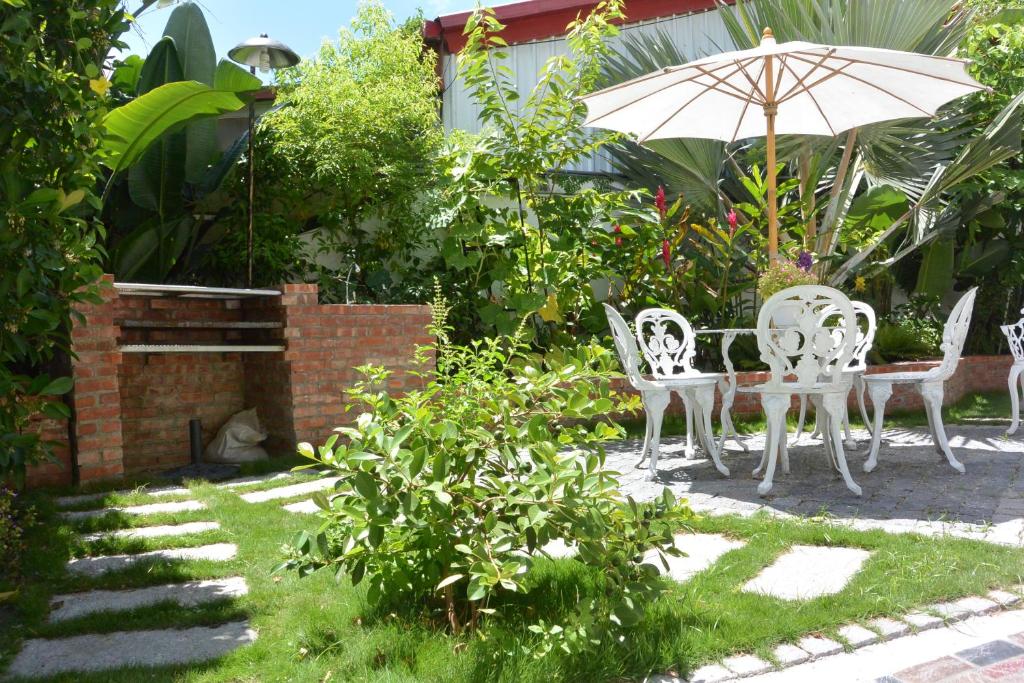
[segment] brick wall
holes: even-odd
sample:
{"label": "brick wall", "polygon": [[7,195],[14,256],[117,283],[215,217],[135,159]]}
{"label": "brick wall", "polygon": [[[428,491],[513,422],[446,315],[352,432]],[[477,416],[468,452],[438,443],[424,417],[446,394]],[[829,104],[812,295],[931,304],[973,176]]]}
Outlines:
{"label": "brick wall", "polygon": [[[81,482],[173,468],[189,463],[188,421],[194,416],[202,419],[204,447],[233,413],[254,406],[270,436],[265,445],[271,454],[293,453],[297,441],[322,442],[336,426],[351,418],[344,412],[343,391],[356,380],[355,366],[377,363],[395,371],[390,388],[400,391],[418,381],[408,374],[415,346],[428,343],[429,308],[420,306],[318,305],[316,285],[283,285],[282,296],[234,300],[163,298],[119,295],[114,287],[105,287],[102,302],[81,308],[86,320],[73,329],[73,348],[78,357],[73,362],[75,423]],[[67,484],[71,479],[67,424],[41,420],[38,427],[48,439],[60,442],[58,453],[64,466],[51,462],[30,469],[29,485]],[[284,345],[282,352],[123,353],[122,344],[228,344],[237,342]],[[137,328],[131,322],[224,322],[255,321],[280,323],[277,329],[258,330]]]}
{"label": "brick wall", "polygon": [[[353,419],[345,410],[344,391],[360,378],[356,366],[381,365],[391,370],[390,389],[399,391],[419,383],[408,371],[413,368],[414,347],[432,342],[426,330],[431,318],[427,307],[414,305],[317,305],[317,285],[295,284],[284,286],[281,299],[251,302],[253,319],[267,319],[276,316],[284,322],[281,334],[288,347],[284,354],[246,355],[246,393],[256,401],[260,413],[274,432],[273,447],[291,450],[297,441],[320,443],[328,437],[334,427]],[[286,402],[276,399],[286,395]]]}

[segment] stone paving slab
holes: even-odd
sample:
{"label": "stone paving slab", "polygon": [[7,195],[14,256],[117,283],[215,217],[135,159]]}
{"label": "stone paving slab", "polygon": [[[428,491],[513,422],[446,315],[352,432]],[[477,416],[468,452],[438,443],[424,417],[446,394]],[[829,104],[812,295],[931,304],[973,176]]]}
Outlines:
{"label": "stone paving slab", "polygon": [[165,525],[146,527],[138,527],[83,534],[82,539],[90,542],[108,538],[125,538],[129,539],[142,538],[151,538],[192,534],[219,529],[219,522],[190,522],[174,525]]}
{"label": "stone paving slab", "polygon": [[877,631],[882,641],[889,640],[903,636],[909,633],[910,629],[909,625],[901,621],[883,617],[872,620],[867,624],[869,628]]}
{"label": "stone paving slab", "polygon": [[1003,438],[1003,428],[991,426],[951,425],[947,427],[956,456],[967,466],[963,476],[936,455],[926,428],[885,429],[878,468],[869,474],[862,471],[869,436],[866,430],[853,430],[862,447],[847,454],[853,476],[865,493],[860,498],[848,491],[824,452],[820,440],[805,439],[799,446],[790,448],[791,474],[776,474],[772,495],[762,499],[756,492],[758,481],[749,474],[759,462],[764,443],[763,433],[745,439],[751,450],[747,454],[728,443],[723,459],[734,475],[723,478],[707,458],[685,459],[685,437],[663,438],[658,481],[646,482],[647,471],[634,468],[642,444],[638,439],[608,445],[607,467],[620,472],[621,491],[639,500],[653,499],[667,486],[699,512],[748,516],[761,511],[782,517],[827,514],[829,523],[865,530],[878,529],[893,533],[916,533],[934,537],[953,536],[1024,547],[1024,440]]}
{"label": "stone paving slab", "polygon": [[[674,537],[675,546],[685,553],[684,557],[665,556],[669,567],[667,575],[678,582],[684,582],[711,566],[724,554],[735,549],[743,547],[746,543],[718,534],[679,534]],[[665,571],[655,552],[648,552],[645,556],[645,562],[656,565],[661,572]]]}
{"label": "stone paving slab", "polygon": [[292,497],[332,488],[339,479],[338,477],[330,477],[302,483],[243,494],[239,496],[245,501],[251,503],[259,503],[267,501]]}
{"label": "stone paving slab", "polygon": [[[901,680],[895,672],[901,672],[955,653],[985,645],[995,640],[1013,641],[1014,634],[1024,632],[1024,610],[1012,610],[965,619],[958,623],[933,629],[864,647],[849,653],[841,653],[778,671],[767,673],[744,680],[760,683],[787,683],[829,681],[848,683],[871,682],[890,676],[893,681]],[[979,678],[963,680],[992,680]],[[1016,680],[1014,677],[1001,680]]]}
{"label": "stone paving slab", "polygon": [[98,576],[108,572],[121,570],[141,562],[195,560],[227,561],[235,557],[238,546],[228,543],[218,543],[196,547],[159,550],[134,554],[89,557],[69,560],[66,567],[69,573],[87,576]]}
{"label": "stone paving slab", "polygon": [[750,676],[765,672],[773,668],[769,663],[754,655],[748,654],[730,656],[723,660],[722,665],[738,676],[743,677]]}
{"label": "stone paving slab", "polygon": [[302,514],[314,514],[320,510],[320,509],[313,500],[306,500],[283,506],[283,509],[291,513]]}
{"label": "stone paving slab", "polygon": [[852,548],[796,545],[777,558],[774,563],[764,569],[754,578],[744,585],[743,590],[787,600],[804,600],[837,593],[843,590],[849,581],[861,568],[870,555],[867,551]]}
{"label": "stone paving slab", "polygon": [[781,644],[774,649],[773,654],[775,658],[782,667],[797,665],[810,659],[810,654],[794,644],[786,644]]}
{"label": "stone paving slab", "polygon": [[[724,667],[716,664],[704,666],[694,671],[687,680],[688,683],[716,683],[736,677],[733,673]],[[671,679],[677,681],[679,679]]]}
{"label": "stone paving slab", "polygon": [[47,620],[51,623],[69,620],[98,612],[114,612],[127,611],[164,602],[172,602],[185,609],[207,603],[240,597],[249,591],[244,577],[230,577],[222,579],[195,581],[127,590],[98,590],[54,596],[51,601],[51,611]]}
{"label": "stone paving slab", "polygon": [[857,624],[849,624],[838,629],[838,634],[844,639],[853,647],[860,647],[877,642],[880,638],[878,634]]}
{"label": "stone paving slab", "polygon": [[811,658],[821,657],[837,653],[843,651],[843,645],[834,640],[821,636],[807,636],[800,639],[797,644],[799,648],[807,652]]}
{"label": "stone paving slab", "polygon": [[244,622],[233,622],[214,627],[116,632],[112,633],[84,635],[58,639],[28,639],[6,672],[9,676],[40,677],[75,672],[94,672],[130,666],[161,666],[201,662],[217,658],[254,641],[257,634]]}
{"label": "stone paving slab", "polygon": [[84,511],[64,512],[59,513],[62,518],[74,521],[82,519],[97,518],[113,512],[128,515],[143,515],[161,513],[172,513],[203,510],[206,506],[204,502],[193,500],[175,502],[157,503],[136,506],[112,507]]}
{"label": "stone paving slab", "polygon": [[241,478],[215,484],[215,488],[229,489],[249,485],[284,479],[289,479],[295,475],[291,472],[276,472],[267,474]]}
{"label": "stone paving slab", "polygon": [[75,506],[80,504],[102,500],[111,495],[126,495],[138,493],[143,493],[152,496],[189,495],[190,489],[183,487],[167,487],[154,489],[143,488],[130,490],[105,491],[85,494],[77,494],[57,497],[53,499],[56,507],[63,508]]}

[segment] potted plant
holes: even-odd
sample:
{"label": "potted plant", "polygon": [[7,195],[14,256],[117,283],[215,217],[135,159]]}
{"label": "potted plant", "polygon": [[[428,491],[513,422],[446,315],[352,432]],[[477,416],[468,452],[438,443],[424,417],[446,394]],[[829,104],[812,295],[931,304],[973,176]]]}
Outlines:
{"label": "potted plant", "polygon": [[[813,260],[812,254],[803,251],[795,262],[787,259],[779,259],[771,262],[758,278],[757,285],[757,293],[764,300],[783,290],[797,286],[817,284],[817,276],[812,272]],[[776,313],[774,317],[775,324],[784,326],[795,324],[795,310],[790,311],[785,307],[781,307]]]}

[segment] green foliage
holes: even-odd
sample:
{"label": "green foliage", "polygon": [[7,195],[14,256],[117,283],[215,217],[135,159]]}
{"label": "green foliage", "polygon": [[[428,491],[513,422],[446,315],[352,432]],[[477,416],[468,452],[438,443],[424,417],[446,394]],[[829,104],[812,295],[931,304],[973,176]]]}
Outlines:
{"label": "green foliage", "polygon": [[[364,295],[386,299],[408,279],[413,287],[424,278],[424,248],[432,234],[426,216],[430,190],[436,180],[436,156],[442,137],[437,105],[438,86],[435,53],[423,49],[420,23],[413,20],[397,27],[379,0],[362,1],[350,28],[341,29],[337,43],[324,43],[317,57],[278,74],[279,96],[292,104],[266,118],[260,132],[270,140],[270,153],[277,157],[271,166],[284,175],[257,178],[258,183],[279,186],[285,197],[276,209],[305,229],[319,229],[323,250],[343,257],[340,266],[324,268],[325,281],[339,269],[343,274],[353,261],[361,267],[357,280]],[[301,189],[301,201],[294,202],[288,185]]]}
{"label": "green foliage", "polygon": [[908,302],[897,307],[887,319],[879,321],[871,353],[874,361],[880,363],[923,359],[941,355],[940,348],[944,325],[944,317],[939,313],[940,302],[938,297],[923,293],[912,296]]}
{"label": "green foliage", "polygon": [[111,170],[105,193],[104,219],[108,226],[109,268],[118,278],[157,282],[196,277],[197,265],[222,231],[214,228],[233,207],[219,190],[248,140],[245,134],[222,155],[217,148],[216,116],[243,108],[261,86],[260,80],[227,60],[218,62],[202,10],[193,2],[183,2],[173,9],[162,36],[143,63],[136,55],[120,63],[114,71],[115,96],[123,104],[106,115],[105,163]]}
{"label": "green foliage", "polygon": [[609,413],[637,407],[637,399],[618,396],[610,388],[612,356],[598,344],[543,358],[529,353],[517,338],[489,338],[465,347],[448,343],[447,303],[436,303],[438,345],[420,351],[424,360],[436,355],[437,370],[423,375],[424,387],[396,397],[386,391],[389,373],[381,368],[361,368],[366,378],[347,394],[362,411],[351,426],[341,427],[320,449],[301,443],[299,453],[341,476],[333,493],[315,497],[325,521],[316,537],[301,533],[288,548],[285,566],[306,574],[325,567],[367,586],[367,599],[373,606],[421,605],[457,633],[500,611],[507,594],[529,592],[532,563],[546,544],[559,539],[578,548],[580,560],[602,570],[606,599],[581,602],[571,625],[536,624],[532,631],[549,636],[542,641],[574,652],[617,642],[618,633],[640,622],[645,605],[663,589],[653,556],[678,554],[671,537],[689,517],[689,510],[667,490],[654,502],[642,503],[620,497],[615,473],[605,470],[602,442],[621,437],[621,428],[603,418]]}
{"label": "green foliage", "polygon": [[[129,103],[110,112],[103,121],[106,131],[104,147],[107,155],[103,161],[115,172],[128,168],[139,160],[145,152],[159,138],[193,121],[214,117],[243,108],[247,102],[243,95],[257,90],[262,86],[259,80],[233,63],[222,60],[217,66],[212,86],[189,80],[181,80],[160,85]],[[210,145],[200,147],[200,160],[189,165],[198,165],[204,172],[208,164],[203,162],[204,157],[209,157],[210,147],[216,144],[214,139]],[[168,45],[167,59],[177,59],[173,41],[166,37],[159,45]],[[195,138],[186,131],[186,140]]]}
{"label": "green foliage", "polygon": [[30,507],[17,506],[17,493],[0,485],[0,604],[5,601],[4,593],[12,589],[20,577],[22,556],[26,549],[24,537],[26,530],[35,523],[35,511]]}
{"label": "green foliage", "polygon": [[[439,219],[445,229],[441,251],[461,305],[457,312],[465,330],[509,335],[525,315],[530,319],[526,334],[545,346],[562,330],[576,332],[587,329],[586,318],[603,330],[590,288],[608,280],[600,248],[612,224],[633,225],[656,220],[651,205],[641,206],[642,193],[617,189],[601,178],[585,183],[564,170],[613,138],[606,132],[583,130],[584,107],[577,98],[596,87],[600,64],[608,51],[607,39],[618,32],[613,22],[622,17],[620,2],[601,2],[591,14],[568,25],[567,53],[550,58],[541,68],[537,84],[521,102],[501,31],[503,27],[490,10],[479,10],[467,22],[467,44],[460,54],[460,76],[480,111],[481,134],[451,138],[445,167],[451,170],[442,197],[444,207]],[[656,250],[643,255],[653,260],[660,254],[660,238]]]}
{"label": "green foliage", "polygon": [[48,372],[63,372],[55,356],[69,352],[69,331],[74,304],[95,298],[94,284],[100,273],[97,245],[104,232],[93,216],[99,201],[93,191],[99,176],[97,147],[102,131],[99,123],[105,113],[106,79],[102,76],[103,60],[127,26],[121,3],[116,0],[22,0],[4,3],[3,39],[0,43],[0,67],[6,87],[0,120],[0,145],[5,150],[0,163],[0,206],[3,212],[3,228],[0,232],[0,354],[0,481],[10,476],[20,483],[27,465],[46,453],[32,424],[40,414],[63,419],[68,410],[57,396],[71,389],[70,379],[55,380]]}

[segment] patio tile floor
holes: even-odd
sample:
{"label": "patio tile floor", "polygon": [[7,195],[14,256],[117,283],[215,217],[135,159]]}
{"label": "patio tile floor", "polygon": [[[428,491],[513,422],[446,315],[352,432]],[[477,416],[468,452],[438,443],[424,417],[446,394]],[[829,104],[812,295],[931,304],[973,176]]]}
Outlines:
{"label": "patio tile floor", "polygon": [[773,490],[767,498],[757,496],[757,481],[749,475],[760,459],[764,435],[753,435],[745,440],[751,450],[746,454],[729,441],[722,459],[734,474],[725,479],[699,450],[695,459],[684,458],[685,436],[662,439],[658,481],[646,481],[647,471],[634,468],[642,445],[638,439],[611,444],[608,449],[608,467],[621,472],[622,491],[639,499],[653,499],[665,485],[688,500],[695,511],[748,516],[762,509],[777,515],[829,516],[836,522],[866,530],[877,529],[897,533],[912,532],[935,536],[950,535],[1024,547],[1024,441],[1003,437],[1004,427],[953,425],[946,427],[953,450],[967,468],[966,474],[957,473],[935,452],[926,428],[885,430],[878,465],[874,472],[864,473],[861,466],[868,453],[869,437],[865,430],[853,430],[860,448],[846,452],[852,474],[864,491],[862,498],[852,494],[832,467],[819,441],[805,436],[800,445],[790,448],[791,474],[776,473]]}

